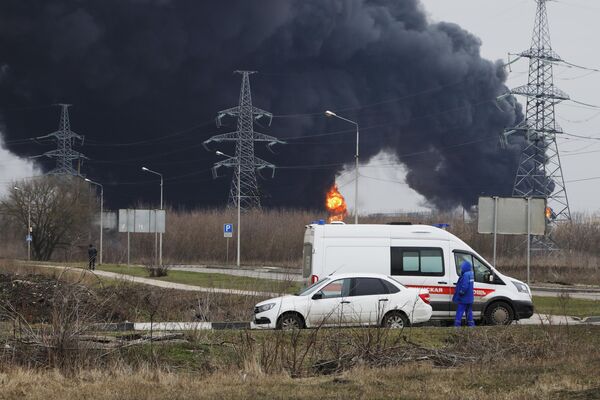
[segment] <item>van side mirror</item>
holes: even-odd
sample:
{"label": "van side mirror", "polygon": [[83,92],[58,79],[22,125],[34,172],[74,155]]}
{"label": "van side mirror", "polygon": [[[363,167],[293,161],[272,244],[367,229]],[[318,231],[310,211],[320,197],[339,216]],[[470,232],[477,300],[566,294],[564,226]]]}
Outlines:
{"label": "van side mirror", "polygon": [[495,277],[494,274],[490,274],[488,278],[489,283],[493,283],[495,281]]}
{"label": "van side mirror", "polygon": [[323,294],[322,292],[319,292],[315,293],[312,297],[313,300],[319,300],[323,298]]}

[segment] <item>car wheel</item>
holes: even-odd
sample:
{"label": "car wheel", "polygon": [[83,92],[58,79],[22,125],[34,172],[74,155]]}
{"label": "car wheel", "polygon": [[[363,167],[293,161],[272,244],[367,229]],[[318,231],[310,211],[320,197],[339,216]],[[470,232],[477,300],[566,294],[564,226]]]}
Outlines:
{"label": "car wheel", "polygon": [[299,315],[294,313],[286,313],[279,318],[277,322],[277,329],[286,330],[302,329],[304,325],[303,321]]}
{"label": "car wheel", "polygon": [[409,326],[409,321],[405,314],[399,311],[391,311],[384,316],[382,323],[383,327],[389,328],[400,329]]}
{"label": "car wheel", "polygon": [[505,302],[495,302],[488,307],[485,312],[485,317],[487,324],[492,325],[507,325],[511,324],[514,318],[514,314],[512,309],[510,305]]}

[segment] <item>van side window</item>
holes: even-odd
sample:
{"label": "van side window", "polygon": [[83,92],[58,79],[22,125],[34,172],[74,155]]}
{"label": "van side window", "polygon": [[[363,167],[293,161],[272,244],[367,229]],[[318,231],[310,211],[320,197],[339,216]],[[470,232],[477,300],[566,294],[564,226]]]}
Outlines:
{"label": "van side window", "polygon": [[461,265],[463,261],[468,261],[472,266],[473,264],[473,258],[471,254],[459,252],[454,252],[455,261],[455,265],[457,274],[457,276],[461,276]]}
{"label": "van side window", "polygon": [[443,252],[441,248],[427,248],[391,247],[391,275],[409,275],[432,276],[444,276],[444,271]]}

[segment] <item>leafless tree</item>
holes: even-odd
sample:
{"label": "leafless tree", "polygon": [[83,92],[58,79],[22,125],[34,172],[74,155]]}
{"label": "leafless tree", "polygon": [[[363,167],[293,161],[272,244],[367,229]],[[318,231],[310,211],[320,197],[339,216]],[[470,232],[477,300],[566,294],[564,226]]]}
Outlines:
{"label": "leafless tree", "polygon": [[37,178],[13,183],[19,190],[12,190],[8,196],[0,202],[0,212],[24,227],[23,231],[27,232],[28,218],[30,214],[32,231],[32,258],[39,260],[49,260],[54,252],[58,247],[71,248],[81,242],[83,237],[89,232],[92,219],[98,208],[96,195],[81,178],[66,176],[45,176]]}

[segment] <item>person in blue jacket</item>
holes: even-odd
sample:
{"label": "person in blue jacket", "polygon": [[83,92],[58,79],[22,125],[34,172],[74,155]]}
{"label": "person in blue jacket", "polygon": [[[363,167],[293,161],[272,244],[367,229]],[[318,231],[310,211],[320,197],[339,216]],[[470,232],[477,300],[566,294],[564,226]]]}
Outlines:
{"label": "person in blue jacket", "polygon": [[472,270],[472,266],[470,262],[465,260],[461,264],[461,274],[457,283],[453,297],[453,302],[458,305],[455,320],[454,326],[461,327],[462,317],[464,313],[466,316],[468,326],[476,326],[473,319],[472,308],[474,300],[474,274]]}

